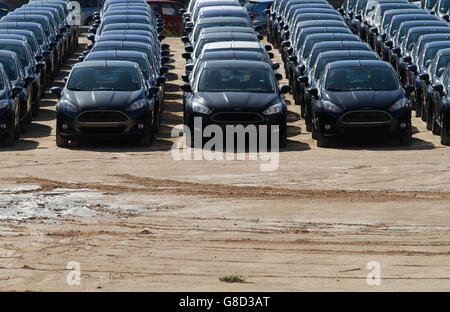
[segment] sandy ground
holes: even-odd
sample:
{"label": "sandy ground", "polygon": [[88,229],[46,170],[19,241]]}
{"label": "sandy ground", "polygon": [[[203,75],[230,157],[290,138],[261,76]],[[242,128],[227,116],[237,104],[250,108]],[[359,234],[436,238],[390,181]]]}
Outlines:
{"label": "sandy ground", "polygon": [[[136,290],[147,291],[394,291],[400,290],[415,291],[450,290],[450,148],[439,145],[439,138],[426,131],[423,122],[414,118],[414,141],[411,147],[402,147],[386,139],[366,142],[344,141],[329,149],[317,148],[299,115],[299,107],[290,104],[288,147],[280,151],[279,168],[274,171],[261,171],[261,160],[205,161],[173,160],[170,151],[176,139],[171,137],[171,129],[182,122],[181,94],[178,90],[185,64],[180,56],[183,46],[177,38],[169,38],[174,61],[167,89],[166,111],[161,131],[152,147],[140,148],[125,142],[80,142],[62,150],[55,146],[55,100],[50,96],[42,105],[41,114],[14,148],[0,150],[0,290],[61,291],[97,290],[102,291]],[[366,276],[374,269],[366,266],[372,261],[380,263],[381,285],[369,287]],[[229,284],[219,281],[220,276],[238,275],[246,277],[246,283]],[[59,75],[55,85],[61,85],[75,59],[75,54]],[[69,285],[78,275],[72,269],[80,267],[80,285]]]}

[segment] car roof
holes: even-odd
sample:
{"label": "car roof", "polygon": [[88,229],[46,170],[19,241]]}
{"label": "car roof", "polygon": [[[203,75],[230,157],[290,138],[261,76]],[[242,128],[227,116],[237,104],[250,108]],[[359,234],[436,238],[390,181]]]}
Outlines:
{"label": "car roof", "polygon": [[449,30],[450,33],[450,27],[442,26],[437,26],[439,27],[433,26],[420,26],[418,27],[414,27],[408,30],[409,33],[415,32],[419,32],[427,30],[427,31],[430,30],[436,31],[437,30]]}
{"label": "car roof", "polygon": [[361,67],[365,66],[372,67],[380,67],[391,68],[390,64],[384,61],[380,60],[341,60],[343,61],[338,61],[330,63],[326,66],[329,68],[356,67],[355,66]]}
{"label": "car roof", "polygon": [[213,26],[215,27],[211,27],[203,28],[200,34],[204,33],[204,34],[209,33],[213,33],[232,32],[238,32],[251,33],[255,33],[254,29],[252,27],[248,26],[231,26],[227,27],[219,26]]}
{"label": "car roof", "polygon": [[17,55],[16,54],[16,53],[12,51],[6,50],[0,50],[0,57],[7,57],[12,58]]}
{"label": "car roof", "polygon": [[448,41],[440,41],[430,42],[425,44],[424,49],[430,48],[433,47],[448,46],[450,44],[450,40]]}
{"label": "car roof", "polygon": [[316,33],[310,34],[306,37],[308,41],[309,40],[311,39],[332,38],[358,38],[355,34],[351,33],[327,33],[323,32],[325,33]]}
{"label": "car roof", "polygon": [[199,37],[200,38],[199,40],[205,39],[216,38],[220,39],[221,38],[254,38],[256,35],[256,33],[254,33],[248,32],[249,33],[242,32],[219,32],[215,33],[206,33]]}
{"label": "car roof", "polygon": [[444,49],[440,49],[438,52],[439,55],[450,55],[450,48],[446,48]]}
{"label": "car roof", "polygon": [[205,51],[202,56],[202,59],[215,58],[225,58],[229,57],[232,58],[249,57],[253,57],[256,59],[260,59],[262,56],[261,52],[253,51],[228,50],[224,51]]}
{"label": "car roof", "polygon": [[212,6],[202,7],[200,10],[201,13],[212,11],[212,12],[219,11],[229,11],[246,12],[246,10],[244,7],[238,6],[224,5],[221,5],[217,6]]}
{"label": "car roof", "polygon": [[90,58],[97,57],[101,58],[105,57],[110,58],[120,57],[137,58],[142,58],[146,59],[147,57],[145,53],[137,51],[125,50],[113,50],[111,51],[95,51],[91,53],[90,53],[86,56],[86,60]]}
{"label": "car roof", "polygon": [[[144,20],[146,21],[151,19],[147,16],[141,15],[125,14],[127,15],[114,15],[106,16],[102,22],[105,23],[111,21],[133,21]],[[107,25],[106,23],[105,26]]]}
{"label": "car roof", "polygon": [[433,19],[437,20],[435,16],[430,14],[422,13],[424,14],[413,14],[415,15],[409,14],[401,14],[393,16],[392,20],[401,20],[405,19],[406,20],[411,19],[415,19],[415,21],[426,20],[433,20]]}
{"label": "car roof", "polygon": [[119,46],[124,47],[143,47],[147,48],[152,46],[151,45],[146,43],[141,42],[129,41],[103,41],[95,43],[94,47],[101,46],[108,46],[115,47]]}
{"label": "car roof", "polygon": [[[315,48],[320,48],[345,47],[365,47],[369,48],[370,47],[367,42],[353,41],[343,41],[335,40],[337,41],[318,42],[314,44]],[[371,48],[370,51],[372,51]]]}
{"label": "car roof", "polygon": [[138,68],[140,67],[137,63],[129,61],[111,60],[100,60],[96,61],[82,62],[75,64],[73,68],[97,67],[109,67],[107,66],[116,67]]}
{"label": "car roof", "polygon": [[267,63],[258,61],[240,60],[213,60],[205,62],[205,66],[204,68],[237,68],[237,67],[242,68],[257,68],[266,69],[270,68]]}
{"label": "car roof", "polygon": [[32,26],[38,28],[42,28],[42,27],[39,23],[31,22],[22,22],[12,21],[9,21],[5,22],[1,22],[0,25],[9,26]]}
{"label": "car roof", "polygon": [[223,16],[219,16],[217,17],[210,17],[200,18],[197,22],[197,24],[218,23],[217,22],[223,23],[228,22],[242,22],[249,23],[248,19],[244,17],[235,17]]}
{"label": "car roof", "polygon": [[372,51],[362,50],[332,50],[330,51],[325,51],[320,54],[322,59],[323,58],[333,57],[346,56],[377,56],[379,55]]}
{"label": "car roof", "polygon": [[258,41],[223,41],[219,42],[213,42],[205,44],[204,48],[205,50],[209,48],[225,48],[242,47],[257,48],[261,48],[261,43]]}
{"label": "car roof", "polygon": [[0,39],[0,44],[5,44],[18,45],[25,46],[26,42],[21,40],[13,39]]}

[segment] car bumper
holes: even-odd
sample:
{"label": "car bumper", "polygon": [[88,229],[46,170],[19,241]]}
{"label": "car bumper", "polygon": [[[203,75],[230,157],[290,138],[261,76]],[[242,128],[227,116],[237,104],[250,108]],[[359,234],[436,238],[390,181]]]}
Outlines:
{"label": "car bumper", "polygon": [[[145,134],[150,128],[150,110],[146,110],[141,113],[136,113],[132,115],[122,113],[129,118],[123,121],[115,121],[103,122],[97,121],[91,122],[80,121],[77,117],[81,115],[81,113],[75,118],[67,115],[63,112],[58,112],[57,119],[57,128],[60,135],[67,137],[79,137],[102,136],[132,136]],[[141,123],[144,127],[138,127]]]}
{"label": "car bumper", "polygon": [[359,120],[361,121],[355,120],[351,122],[344,122],[342,117],[349,112],[338,114],[327,112],[319,112],[316,120],[324,136],[369,136],[388,135],[386,136],[400,135],[409,131],[411,124],[411,109],[404,109],[393,113],[385,112],[392,117],[389,121],[370,121],[370,122]]}

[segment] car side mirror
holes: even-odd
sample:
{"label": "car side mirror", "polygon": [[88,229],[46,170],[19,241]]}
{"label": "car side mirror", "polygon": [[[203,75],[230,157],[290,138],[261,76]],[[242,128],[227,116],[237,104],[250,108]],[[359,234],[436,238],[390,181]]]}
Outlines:
{"label": "car side mirror", "polygon": [[264,11],[262,11],[266,14],[269,14],[270,13],[270,9],[264,9]]}
{"label": "car side mirror", "polygon": [[13,87],[12,90],[13,96],[16,97],[19,95],[23,92],[23,88],[16,86],[17,87]]}
{"label": "car side mirror", "polygon": [[378,34],[378,29],[376,27],[372,27],[370,30],[375,34]]}
{"label": "car side mirror", "polygon": [[262,30],[264,28],[260,25],[258,25],[254,27],[254,30],[258,32]]}
{"label": "car side mirror", "polygon": [[281,73],[277,72],[275,72],[274,75],[276,80],[279,81],[283,79],[281,78],[283,78]]}
{"label": "car side mirror", "polygon": [[164,50],[169,50],[170,49],[170,45],[168,44],[161,44],[161,49]]}
{"label": "car side mirror", "polygon": [[91,43],[86,45],[87,49],[91,50],[94,45],[95,44]]}
{"label": "car side mirror", "polygon": [[187,52],[183,52],[185,53],[182,53],[182,57],[187,60],[191,58],[191,53]]}
{"label": "car side mirror", "polygon": [[291,92],[292,88],[290,86],[286,85],[282,86],[280,89],[280,93],[282,94],[286,94],[290,92]]}
{"label": "car side mirror", "polygon": [[92,27],[91,26],[88,30],[89,32],[93,34],[96,33],[96,28]]}
{"label": "car side mirror", "polygon": [[188,52],[193,52],[194,48],[190,45],[186,45],[188,46],[185,46],[185,51]]}
{"label": "car side mirror", "polygon": [[257,34],[257,38],[260,40],[263,40],[264,39],[264,35],[262,34]]}
{"label": "car side mirror", "polygon": [[300,72],[304,73],[306,70],[306,66],[303,64],[300,66],[299,67]]}
{"label": "car side mirror", "polygon": [[298,62],[298,57],[296,55],[293,55],[289,56],[288,60],[289,58],[289,62],[290,61],[296,65]]}
{"label": "car side mirror", "polygon": [[287,30],[284,35],[286,39],[289,39],[290,35],[290,31],[288,30]]}
{"label": "car side mirror", "polygon": [[183,43],[188,43],[189,41],[189,37],[187,36],[183,36],[182,35],[181,40]]}
{"label": "car side mirror", "polygon": [[444,20],[448,22],[450,21],[450,18],[448,14],[445,14],[443,17]]}
{"label": "car side mirror", "polygon": [[272,46],[270,45],[266,45],[264,46],[266,51],[271,51],[272,50]]}
{"label": "car side mirror", "polygon": [[307,90],[310,95],[317,99],[318,97],[318,89],[316,88],[312,88]]}
{"label": "car side mirror", "polygon": [[28,76],[25,78],[25,82],[26,86],[27,86],[35,81],[35,78],[30,76]]}
{"label": "car side mirror", "polygon": [[273,62],[272,65],[272,69],[275,70],[279,69],[280,67],[280,63],[278,62]]}
{"label": "car side mirror", "polygon": [[437,84],[432,86],[433,90],[437,92],[442,96],[444,93],[444,88],[442,84]]}
{"label": "car side mirror", "polygon": [[85,57],[86,56],[79,56],[78,55],[77,60],[80,62],[84,61]]}
{"label": "car side mirror", "polygon": [[342,8],[338,8],[338,12],[342,15],[346,14],[345,13],[344,9]]}
{"label": "car side mirror", "polygon": [[430,81],[430,77],[428,73],[424,73],[423,75],[422,73],[419,77],[420,79],[424,81],[425,81],[428,85]]}
{"label": "car side mirror", "polygon": [[415,64],[412,64],[408,66],[408,69],[412,71],[414,74],[418,74],[417,67]]}
{"label": "car side mirror", "polygon": [[273,59],[274,58],[274,54],[271,52],[267,52],[270,59]]}
{"label": "car side mirror", "polygon": [[193,70],[194,66],[193,64],[189,64],[185,65],[185,71],[187,72],[191,72]]}
{"label": "car side mirror", "polygon": [[395,54],[400,55],[401,50],[399,49],[401,48],[397,47],[393,49],[393,51]]}
{"label": "car side mirror", "polygon": [[166,35],[164,34],[159,34],[158,36],[158,40],[161,41],[165,39],[166,37]]}
{"label": "car side mirror", "polygon": [[152,95],[154,95],[158,93],[159,93],[160,89],[158,86],[151,86],[149,89],[149,93]]}
{"label": "car side mirror", "polygon": [[184,30],[185,33],[190,33],[192,31],[192,27],[185,27]]}
{"label": "car side mirror", "polygon": [[40,62],[36,64],[36,67],[37,71],[41,71],[45,66],[45,63],[41,62]]}
{"label": "car side mirror", "polygon": [[61,96],[62,91],[60,87],[52,87],[51,89],[50,87],[50,92],[54,95],[59,99]]}
{"label": "car side mirror", "polygon": [[280,44],[284,47],[290,47],[291,45],[290,41],[286,40],[287,41],[284,41]]}
{"label": "car side mirror", "polygon": [[429,13],[432,15],[436,15],[435,11],[431,10]]}
{"label": "car side mirror", "polygon": [[[403,56],[403,60],[407,63],[411,64],[412,61],[412,60],[411,56],[408,55],[404,57]],[[413,65],[409,65],[411,66]],[[417,67],[416,68],[417,70]]]}
{"label": "car side mirror", "polygon": [[170,51],[168,50],[162,50],[161,52],[161,56],[169,57],[168,56],[170,55]]}
{"label": "car side mirror", "polygon": [[183,82],[189,83],[189,75],[187,74],[183,74],[182,77]]}
{"label": "car side mirror", "polygon": [[381,34],[381,37],[382,41],[386,41],[387,37],[387,35],[388,34],[385,33]]}
{"label": "car side mirror", "polygon": [[186,26],[192,28],[194,25],[192,21],[187,21],[186,24]]}
{"label": "car side mirror", "polygon": [[92,42],[96,41],[95,40],[95,35],[91,34],[92,35],[88,35],[87,38],[89,40]]}
{"label": "car side mirror", "polygon": [[390,41],[386,41],[385,44],[387,47],[392,48],[393,46],[393,42],[389,40]]}
{"label": "car side mirror", "polygon": [[166,75],[168,73],[169,69],[169,67],[165,66],[161,66],[160,69],[160,75]]}
{"label": "car side mirror", "polygon": [[358,21],[362,21],[362,15],[361,14],[357,14],[355,17],[355,19],[360,20]]}
{"label": "car side mirror", "polygon": [[171,61],[170,57],[166,56],[162,56],[161,59],[161,64],[164,65]]}
{"label": "car side mirror", "polygon": [[167,80],[167,78],[163,76],[159,76],[156,78],[156,82],[158,86],[160,86],[166,82]]}
{"label": "car side mirror", "polygon": [[88,50],[86,50],[81,53],[85,56],[89,54],[91,52]]}
{"label": "car side mirror", "polygon": [[188,84],[185,84],[181,86],[180,87],[181,90],[185,92],[192,92],[192,90],[191,85],[187,83]]}
{"label": "car side mirror", "polygon": [[40,62],[44,59],[43,55],[38,54],[38,55],[35,56],[35,60],[38,62]]}
{"label": "car side mirror", "polygon": [[164,32],[164,27],[157,27],[157,32],[158,34],[162,32],[163,30]]}
{"label": "car side mirror", "polygon": [[308,77],[306,76],[301,76],[298,78],[298,82],[300,82],[308,86]]}
{"label": "car side mirror", "polygon": [[405,88],[406,95],[408,96],[412,94],[412,93],[416,91],[416,87],[412,85],[407,85]]}
{"label": "car side mirror", "polygon": [[180,13],[178,14],[182,14],[186,13],[186,9],[183,8],[178,11]]}

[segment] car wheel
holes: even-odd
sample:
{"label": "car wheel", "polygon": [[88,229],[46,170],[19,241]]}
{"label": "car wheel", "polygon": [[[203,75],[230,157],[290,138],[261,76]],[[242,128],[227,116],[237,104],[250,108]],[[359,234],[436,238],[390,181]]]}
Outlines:
{"label": "car wheel", "polygon": [[160,108],[157,108],[157,111],[154,113],[155,117],[153,121],[153,132],[156,134],[158,134],[160,129],[159,130],[161,123],[161,116],[159,111],[158,110]]}
{"label": "car wheel", "polygon": [[308,105],[305,105],[305,118],[304,116],[306,127],[306,131],[311,132],[312,130],[311,113],[309,112]]}
{"label": "car wheel", "polygon": [[151,124],[148,127],[148,129],[146,133],[142,135],[139,136],[139,145],[142,146],[150,146],[152,142],[154,131],[153,133],[154,127],[152,123],[153,119],[151,118],[149,118]]}
{"label": "car wheel", "polygon": [[433,115],[432,111],[432,107],[428,106],[427,112],[426,115],[426,126],[427,130],[432,130],[433,116],[431,115]]}
{"label": "car wheel", "polygon": [[419,99],[418,98],[416,105],[416,112],[415,116],[417,117],[421,117],[422,115],[423,98]]}
{"label": "car wheel", "polygon": [[66,137],[62,136],[57,130],[56,137],[56,143],[57,147],[63,148],[68,146],[68,144],[69,140]]}
{"label": "car wheel", "polygon": [[432,123],[431,128],[433,129],[431,129],[433,134],[436,135],[440,135],[440,131],[437,121],[436,115],[433,110],[432,117]]}
{"label": "car wheel", "polygon": [[9,147],[13,146],[14,145],[16,140],[18,136],[17,134],[18,132],[16,128],[15,130],[10,133],[3,138],[3,145]]}
{"label": "car wheel", "polygon": [[287,125],[285,121],[281,126],[280,124],[280,129],[279,146],[281,148],[286,148],[287,146]]}
{"label": "car wheel", "polygon": [[450,145],[450,138],[448,126],[443,122],[444,118],[442,115],[441,118],[442,125],[440,130],[441,142],[442,145]]}
{"label": "car wheel", "polygon": [[324,147],[322,148],[328,147],[329,143],[329,138],[328,138],[324,136],[322,130],[321,132],[320,127],[318,124],[315,128],[316,133],[317,147]]}
{"label": "car wheel", "polygon": [[422,120],[422,121],[426,122],[426,113],[425,109],[426,109],[427,100],[425,97],[424,99],[421,106],[421,112],[420,116]]}
{"label": "car wheel", "polygon": [[411,127],[410,127],[407,132],[401,135],[400,138],[400,145],[407,146],[411,145],[412,143],[412,131]]}

